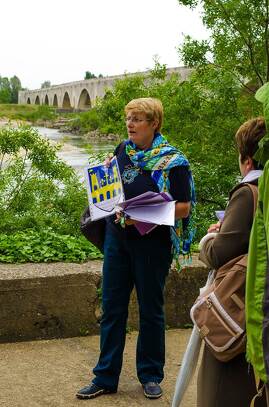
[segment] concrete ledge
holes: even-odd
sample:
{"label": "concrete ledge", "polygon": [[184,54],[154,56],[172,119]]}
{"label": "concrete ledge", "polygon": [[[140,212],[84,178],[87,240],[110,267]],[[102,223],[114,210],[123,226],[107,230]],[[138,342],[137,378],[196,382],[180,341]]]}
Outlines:
{"label": "concrete ledge", "polygon": [[[10,342],[23,340],[56,338],[76,336],[99,333],[99,322],[101,313],[99,296],[101,284],[101,275],[102,261],[92,261],[83,264],[63,263],[10,265],[0,264],[0,342]],[[184,267],[180,273],[172,269],[168,276],[165,293],[166,301],[166,324],[170,327],[183,327],[190,323],[189,309],[198,294],[200,288],[204,283],[208,271],[203,264],[194,258],[191,266]],[[138,325],[138,311],[134,292],[130,302],[128,327],[137,329]]]}

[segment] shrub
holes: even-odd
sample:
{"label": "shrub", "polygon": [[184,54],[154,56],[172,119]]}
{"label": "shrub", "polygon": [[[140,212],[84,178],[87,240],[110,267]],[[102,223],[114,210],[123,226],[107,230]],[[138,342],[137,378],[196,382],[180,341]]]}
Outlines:
{"label": "shrub", "polygon": [[54,232],[50,227],[41,231],[37,231],[29,229],[23,232],[17,232],[11,235],[4,234],[0,234],[0,262],[7,263],[41,262],[53,262],[57,261],[72,262],[80,262],[89,259],[95,259],[102,258],[102,254],[98,250],[82,237],[76,237],[68,235],[61,235]]}
{"label": "shrub", "polygon": [[89,258],[102,258],[101,253],[84,238],[80,235],[79,226],[79,220],[87,201],[85,189],[71,168],[57,158],[57,147],[53,146],[39,135],[37,131],[30,127],[24,126],[15,129],[8,126],[0,129],[0,261],[10,263],[19,262],[64,261],[77,262],[84,261]]}

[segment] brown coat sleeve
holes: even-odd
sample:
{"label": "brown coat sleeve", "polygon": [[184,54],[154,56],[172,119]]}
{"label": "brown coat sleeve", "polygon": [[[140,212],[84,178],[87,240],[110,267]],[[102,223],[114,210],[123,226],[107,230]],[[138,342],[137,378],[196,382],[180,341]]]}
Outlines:
{"label": "brown coat sleeve", "polygon": [[217,269],[230,260],[240,255],[248,252],[249,238],[253,220],[253,211],[254,205],[252,192],[248,186],[244,185],[234,192],[227,206],[224,219],[220,231],[215,238],[207,241],[202,248],[199,257],[202,261],[211,266],[212,268]]}

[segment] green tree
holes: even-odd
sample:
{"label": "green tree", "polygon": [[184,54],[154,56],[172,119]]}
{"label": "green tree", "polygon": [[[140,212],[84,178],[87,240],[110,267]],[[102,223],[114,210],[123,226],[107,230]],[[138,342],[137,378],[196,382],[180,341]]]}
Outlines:
{"label": "green tree", "polygon": [[33,228],[40,230],[49,226],[54,230],[63,234],[69,233],[74,234],[78,233],[78,220],[86,202],[86,196],[85,191],[72,169],[59,159],[56,155],[58,148],[50,145],[48,141],[40,136],[32,127],[23,126],[16,129],[9,127],[1,127],[0,132],[0,232],[8,233]]}
{"label": "green tree", "polygon": [[49,141],[41,137],[35,129],[27,126],[22,126],[18,128],[12,128],[8,126],[0,128],[0,261],[11,263],[18,262],[83,261],[89,258],[101,258],[101,253],[82,237],[79,228],[79,220],[82,212],[87,202],[87,195],[84,187],[78,179],[73,170],[57,157],[58,146],[52,146]]}
{"label": "green tree", "polygon": [[187,65],[197,67],[209,64],[216,68],[231,74],[237,81],[251,93],[255,93],[256,89],[269,80],[269,33],[268,29],[269,19],[269,4],[268,0],[178,0],[179,4],[194,8],[199,5],[203,7],[203,11],[202,16],[204,24],[210,33],[209,40],[198,41],[187,35],[183,44],[180,48],[180,53],[183,60]]}
{"label": "green tree", "polygon": [[44,88],[52,87],[51,86],[51,82],[48,80],[44,81],[41,85],[42,90]]}
{"label": "green tree", "polygon": [[6,77],[0,77],[0,103],[11,103],[11,97],[12,99],[11,93],[11,89],[9,79]]}
{"label": "green tree", "polygon": [[11,97],[11,103],[18,103],[18,94],[19,92],[22,88],[20,79],[16,76],[14,76],[10,78]]}
{"label": "green tree", "polygon": [[86,71],[85,73],[84,80],[90,79],[94,79],[98,77],[99,78],[103,78],[103,76],[104,75],[100,74],[97,76],[93,73],[89,71]]}
{"label": "green tree", "polygon": [[269,79],[268,74],[269,70],[268,23],[269,9],[267,0],[178,0],[180,4],[193,8],[203,6],[202,16],[204,24],[209,31],[209,39],[200,41],[186,35],[183,43],[179,48],[180,56],[185,65],[196,68],[188,84],[184,83],[182,87],[191,89],[185,99],[185,110],[182,129],[189,123],[189,130],[192,137],[196,138],[197,143],[191,142],[189,147],[196,179],[199,213],[205,213],[205,218],[216,209],[217,202],[223,205],[225,196],[238,175],[236,152],[234,145],[234,134],[240,124],[249,118],[261,114],[261,108],[254,98],[255,91],[265,82]]}
{"label": "green tree", "polygon": [[96,78],[96,75],[90,72],[91,71],[86,71],[85,73],[84,80]]}

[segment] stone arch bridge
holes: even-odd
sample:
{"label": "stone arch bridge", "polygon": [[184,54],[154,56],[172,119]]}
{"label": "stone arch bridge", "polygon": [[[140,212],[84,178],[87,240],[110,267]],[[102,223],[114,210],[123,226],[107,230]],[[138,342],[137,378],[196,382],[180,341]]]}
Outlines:
{"label": "stone arch bridge", "polygon": [[[43,105],[53,106],[60,109],[73,110],[87,110],[94,106],[97,97],[101,99],[104,95],[107,88],[111,88],[116,80],[123,79],[126,75],[118,75],[109,77],[97,78],[72,82],[35,90],[29,90],[21,91],[20,90],[18,104]],[[184,67],[178,67],[174,68],[167,68],[167,75],[169,76],[173,73],[179,73],[183,82],[189,75],[192,69]],[[127,74],[131,76],[136,74]],[[141,72],[142,74],[148,72]]]}

